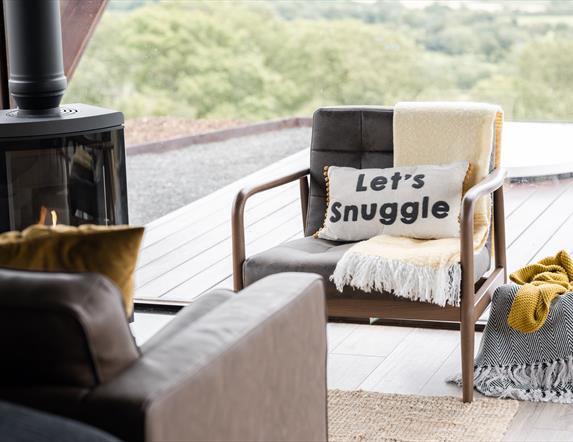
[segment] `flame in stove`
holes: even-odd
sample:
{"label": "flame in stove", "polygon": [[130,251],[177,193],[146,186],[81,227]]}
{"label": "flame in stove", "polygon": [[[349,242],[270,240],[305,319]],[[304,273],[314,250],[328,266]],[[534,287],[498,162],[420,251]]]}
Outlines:
{"label": "flame in stove", "polygon": [[38,224],[44,225],[46,222],[47,213],[47,209],[45,206],[41,206],[38,220]]}
{"label": "flame in stove", "polygon": [[[47,224],[47,220],[48,210],[45,206],[41,206],[40,210],[40,214],[38,220],[38,224],[45,225]],[[56,227],[58,220],[58,216],[56,210],[50,210],[51,223],[52,227]]]}

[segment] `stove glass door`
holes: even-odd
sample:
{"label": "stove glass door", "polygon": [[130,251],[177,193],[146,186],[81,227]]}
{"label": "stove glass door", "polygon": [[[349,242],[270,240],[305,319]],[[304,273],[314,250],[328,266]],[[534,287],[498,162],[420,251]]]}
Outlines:
{"label": "stove glass door", "polygon": [[0,142],[0,231],[21,230],[30,225],[38,223],[49,224],[61,223],[75,226],[86,223],[104,225],[117,224],[127,222],[127,204],[125,196],[125,180],[122,129],[111,131],[39,140],[30,140],[7,143]]}

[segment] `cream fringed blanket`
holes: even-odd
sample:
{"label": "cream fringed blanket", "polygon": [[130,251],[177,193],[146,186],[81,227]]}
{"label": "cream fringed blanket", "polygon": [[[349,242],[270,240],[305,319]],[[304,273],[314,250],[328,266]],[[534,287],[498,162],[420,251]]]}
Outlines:
{"label": "cream fringed blanket", "polygon": [[[460,253],[460,237],[431,240],[422,240],[384,235],[380,235],[358,243],[347,251],[339,262],[331,278],[340,291],[347,285],[368,292],[375,290],[392,292],[397,296],[441,305],[459,305],[461,278]],[[495,166],[499,166],[503,113],[498,106],[479,103],[449,102],[407,103],[397,103],[394,112],[394,166],[405,166],[424,164],[441,164],[464,160],[470,162],[470,169],[464,183],[464,192],[485,177],[489,173],[492,148],[495,148]],[[474,219],[474,248],[477,252],[484,246],[488,235],[490,219],[490,198],[482,198],[477,204]]]}

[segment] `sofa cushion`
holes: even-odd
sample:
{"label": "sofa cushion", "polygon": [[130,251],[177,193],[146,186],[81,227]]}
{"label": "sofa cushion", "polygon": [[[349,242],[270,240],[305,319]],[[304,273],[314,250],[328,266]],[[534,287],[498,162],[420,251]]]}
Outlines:
{"label": "sofa cushion", "polygon": [[[338,292],[333,284],[329,279],[341,257],[354,243],[335,242],[311,237],[306,237],[301,239],[290,241],[248,258],[244,263],[243,270],[245,285],[249,285],[256,281],[272,274],[283,272],[310,272],[320,274],[325,279],[327,296],[332,297],[336,296],[355,297],[375,297],[376,293],[369,294],[347,287],[343,293]],[[476,280],[483,276],[488,270],[490,266],[490,251],[486,247],[475,256],[475,274]]]}
{"label": "sofa cushion", "polygon": [[122,304],[121,296],[116,286],[104,276],[87,273],[79,274],[38,272],[0,269],[0,352],[3,356],[0,366],[0,390],[6,387],[47,387],[52,386],[90,388],[110,380],[140,357],[139,351],[131,334]]}
{"label": "sofa cushion", "polygon": [[120,441],[114,436],[82,423],[54,415],[0,401],[0,442],[116,442]]}

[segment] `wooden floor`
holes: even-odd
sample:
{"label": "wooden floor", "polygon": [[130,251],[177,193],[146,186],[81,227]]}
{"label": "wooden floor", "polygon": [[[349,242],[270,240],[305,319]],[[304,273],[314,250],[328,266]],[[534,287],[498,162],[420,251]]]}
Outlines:
{"label": "wooden floor", "polygon": [[[136,274],[136,301],[159,303],[188,303],[215,287],[231,287],[231,257],[230,222],[232,201],[238,190],[248,184],[271,178],[308,165],[308,151],[303,151],[227,186],[146,226],[146,234]],[[507,183],[506,188],[506,222],[508,253],[508,264],[510,271],[562,249],[573,251],[573,178],[559,180],[537,181],[530,183]],[[247,255],[257,253],[285,241],[302,236],[302,227],[298,183],[293,183],[255,196],[247,203],[246,218],[246,229]]]}
{"label": "wooden floor", "polygon": [[[308,152],[300,152],[225,187],[146,226],[146,232],[136,274],[136,301],[171,303],[191,302],[214,287],[231,287],[231,226],[230,222],[232,201],[239,190],[250,183],[255,183],[308,166]],[[255,196],[247,203],[245,218],[247,255],[257,253],[285,241],[302,236],[302,226],[298,184],[293,183]]]}
{"label": "wooden floor", "polygon": [[[384,326],[331,323],[327,327],[329,352],[328,361],[328,388],[353,390],[360,389],[390,393],[429,395],[447,395],[461,398],[461,388],[445,382],[445,378],[460,372],[460,332]],[[505,441],[573,441],[573,405],[521,402],[517,413],[505,437]],[[139,345],[155,333],[170,320],[171,316],[136,313],[132,327]],[[477,344],[482,337],[478,333]],[[477,392],[475,397],[484,397]]]}

